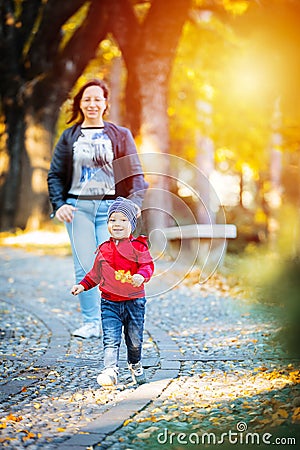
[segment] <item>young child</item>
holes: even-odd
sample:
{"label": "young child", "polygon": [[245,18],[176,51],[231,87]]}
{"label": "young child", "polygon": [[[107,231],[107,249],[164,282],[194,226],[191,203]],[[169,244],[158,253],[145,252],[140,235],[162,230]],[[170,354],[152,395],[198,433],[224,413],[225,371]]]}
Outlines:
{"label": "young child", "polygon": [[138,384],[144,384],[146,380],[141,361],[146,298],[145,297],[144,283],[150,280],[154,270],[154,264],[148,248],[146,236],[133,237],[132,232],[136,229],[137,213],[137,208],[131,200],[118,196],[108,211],[108,228],[111,238],[98,247],[93,267],[80,282],[72,287],[71,293],[76,296],[83,291],[88,290],[98,285],[101,292],[101,318],[103,333],[104,359],[104,369],[97,378],[97,382],[102,386],[112,386],[117,384],[119,353],[123,327],[127,351],[128,366],[131,372],[133,381]]}

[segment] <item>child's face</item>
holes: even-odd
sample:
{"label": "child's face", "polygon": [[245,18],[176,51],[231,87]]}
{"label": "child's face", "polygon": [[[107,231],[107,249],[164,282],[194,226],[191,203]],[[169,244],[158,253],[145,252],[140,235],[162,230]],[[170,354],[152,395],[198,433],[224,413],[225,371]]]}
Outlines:
{"label": "child's face", "polygon": [[130,236],[131,232],[131,224],[127,217],[122,213],[120,212],[115,212],[110,215],[108,222],[108,230],[111,235],[114,239],[122,239],[127,238]]}

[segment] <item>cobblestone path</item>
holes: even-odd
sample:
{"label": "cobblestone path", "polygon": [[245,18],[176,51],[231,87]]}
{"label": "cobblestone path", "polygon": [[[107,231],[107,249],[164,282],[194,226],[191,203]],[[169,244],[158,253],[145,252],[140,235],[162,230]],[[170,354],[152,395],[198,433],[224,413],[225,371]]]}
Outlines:
{"label": "cobblestone path", "polygon": [[198,285],[188,287],[180,284],[171,290],[159,289],[154,280],[148,287],[148,300],[143,352],[148,384],[138,387],[134,386],[126,369],[125,348],[121,349],[121,365],[120,382],[115,389],[103,390],[96,384],[96,377],[102,367],[102,339],[82,340],[71,336],[70,331],[80,325],[80,314],[77,300],[68,292],[73,283],[72,258],[38,255],[13,248],[1,248],[0,323],[1,362],[0,389],[0,443],[3,448],[16,449],[106,449],[125,450],[167,448],[197,448],[206,433],[211,432],[209,440],[220,439],[221,431],[238,433],[241,445],[246,432],[255,432],[260,440],[268,431],[272,439],[299,439],[299,361],[290,358],[278,347],[274,347],[273,338],[279,324],[276,312],[271,308],[225,297],[216,291],[208,294]]}

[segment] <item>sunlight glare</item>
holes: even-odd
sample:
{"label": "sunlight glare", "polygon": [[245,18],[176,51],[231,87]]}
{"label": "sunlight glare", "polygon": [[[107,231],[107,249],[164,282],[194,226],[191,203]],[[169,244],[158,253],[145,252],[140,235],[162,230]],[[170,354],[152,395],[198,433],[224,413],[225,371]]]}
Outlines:
{"label": "sunlight glare", "polygon": [[69,239],[66,231],[63,229],[59,232],[51,232],[40,230],[5,237],[1,240],[3,245],[29,245],[27,244],[35,245],[52,246],[65,245],[69,245]]}
{"label": "sunlight glare", "polygon": [[235,98],[242,101],[246,100],[249,101],[256,101],[261,99],[268,95],[273,84],[274,76],[271,72],[270,68],[264,60],[262,56],[253,51],[249,50],[239,57],[233,60],[230,66],[227,70],[228,84],[230,91]]}
{"label": "sunlight glare", "polygon": [[217,194],[217,195],[221,202],[222,206],[235,206],[239,204],[240,200],[240,177],[237,175],[226,174],[216,171],[215,171],[210,175],[209,180]]}

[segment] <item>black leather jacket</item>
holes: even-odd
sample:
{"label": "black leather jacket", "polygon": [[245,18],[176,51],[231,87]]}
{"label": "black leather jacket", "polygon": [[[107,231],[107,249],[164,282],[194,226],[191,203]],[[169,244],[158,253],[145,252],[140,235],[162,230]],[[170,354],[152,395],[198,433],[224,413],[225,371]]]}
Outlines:
{"label": "black leather jacket", "polygon": [[[129,129],[114,124],[109,122],[104,122],[104,129],[111,140],[114,155],[113,166],[116,192],[116,196],[128,197],[140,207],[142,203],[148,184],[145,180],[133,137]],[[66,203],[67,195],[71,185],[73,172],[73,145],[80,135],[81,129],[81,124],[75,124],[63,132],[55,148],[47,179],[48,183],[49,197],[54,210],[50,217],[54,217],[56,210]]]}

